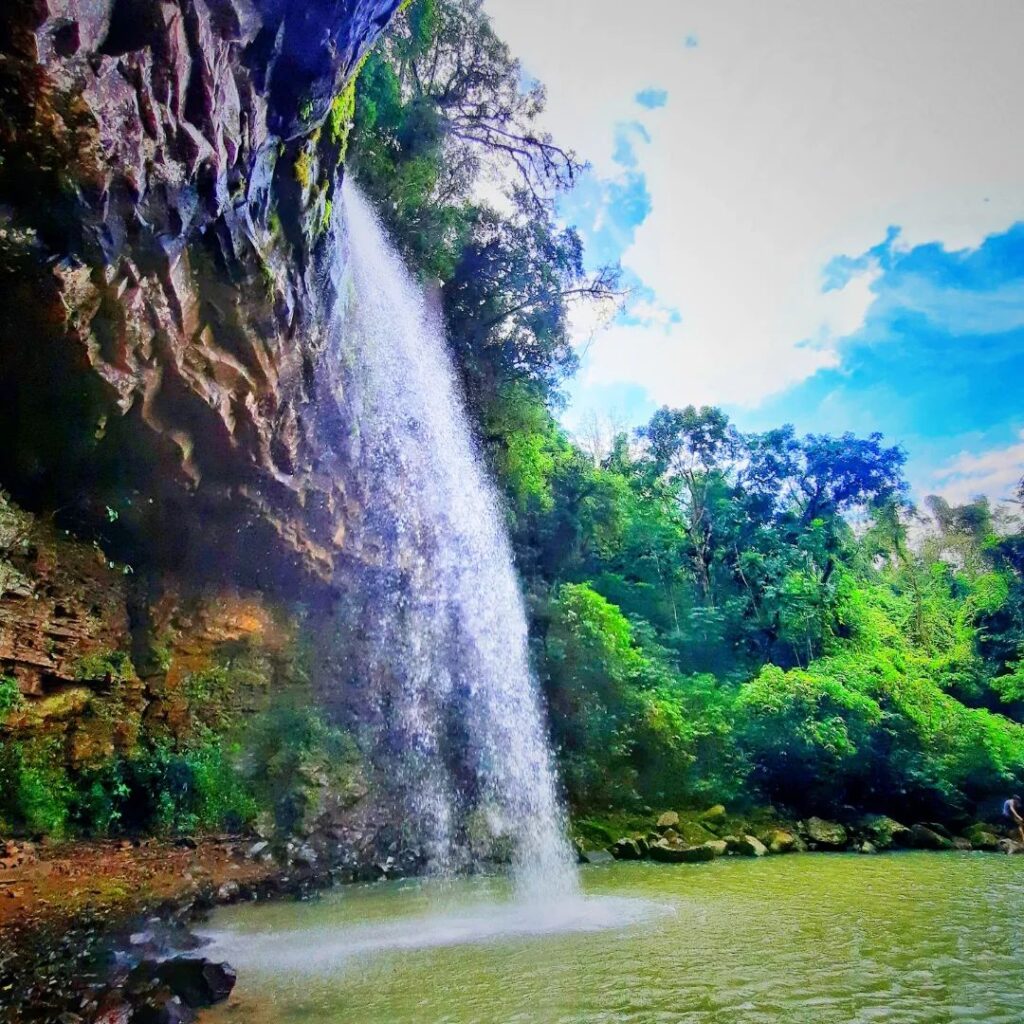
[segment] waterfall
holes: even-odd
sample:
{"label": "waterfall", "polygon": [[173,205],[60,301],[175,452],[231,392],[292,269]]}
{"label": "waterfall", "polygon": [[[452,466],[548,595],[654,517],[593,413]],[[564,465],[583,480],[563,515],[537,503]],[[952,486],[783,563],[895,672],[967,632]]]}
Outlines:
{"label": "waterfall", "polygon": [[334,297],[328,327],[328,384],[342,407],[358,469],[361,509],[344,544],[364,568],[357,598],[365,613],[359,641],[363,668],[381,682],[381,716],[409,822],[414,823],[433,868],[442,872],[465,866],[478,830],[509,843],[517,891],[531,896],[574,892],[576,883],[535,681],[530,667],[526,615],[498,500],[477,452],[439,316],[432,312],[366,199],[348,179],[333,230],[330,291]]}

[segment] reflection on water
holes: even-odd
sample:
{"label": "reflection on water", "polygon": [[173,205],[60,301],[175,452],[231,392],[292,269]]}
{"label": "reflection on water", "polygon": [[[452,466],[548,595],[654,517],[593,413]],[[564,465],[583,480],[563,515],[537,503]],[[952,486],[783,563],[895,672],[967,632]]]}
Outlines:
{"label": "reflection on water", "polygon": [[978,854],[900,854],[888,856],[809,855],[682,866],[624,863],[586,869],[583,898],[525,906],[511,903],[501,881],[478,879],[446,884],[403,883],[344,889],[315,902],[225,908],[209,924],[215,952],[239,968],[239,983],[231,1003],[204,1018],[219,1024],[238,1020],[294,1024],[558,1024],[562,1022],[676,1022],[745,1024],[882,1022],[892,1024],[1024,1022],[1024,859]]}

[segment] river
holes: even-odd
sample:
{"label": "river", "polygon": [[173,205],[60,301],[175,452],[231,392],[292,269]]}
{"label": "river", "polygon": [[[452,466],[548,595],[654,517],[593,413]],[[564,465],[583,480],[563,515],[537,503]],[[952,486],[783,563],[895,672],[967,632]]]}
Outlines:
{"label": "river", "polygon": [[502,879],[394,883],[339,889],[314,902],[237,906],[218,910],[207,928],[215,947],[206,955],[224,955],[240,970],[233,1004],[209,1013],[210,1020],[319,1024],[550,1024],[557,1022],[720,1022],[724,1024],[974,1022],[989,1024],[1024,1021],[1024,859],[976,854],[903,853],[871,857],[809,854],[758,860],[731,858],[693,867],[620,862],[583,869],[583,896],[562,905],[513,903]]}

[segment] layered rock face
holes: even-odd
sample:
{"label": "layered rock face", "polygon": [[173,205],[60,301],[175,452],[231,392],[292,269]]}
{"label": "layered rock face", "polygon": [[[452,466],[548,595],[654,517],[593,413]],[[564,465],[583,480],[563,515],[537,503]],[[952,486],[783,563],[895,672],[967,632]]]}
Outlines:
{"label": "layered rock face", "polygon": [[[316,324],[315,260],[341,170],[351,96],[344,91],[362,55],[393,15],[397,0],[9,0],[0,11],[0,418],[0,483],[28,508],[58,512],[58,523],[87,532],[102,524],[112,552],[139,568],[252,585],[333,579],[351,508],[343,484],[323,457],[323,427],[315,422],[314,373],[320,339]],[[344,425],[330,425],[336,443],[344,445]]]}

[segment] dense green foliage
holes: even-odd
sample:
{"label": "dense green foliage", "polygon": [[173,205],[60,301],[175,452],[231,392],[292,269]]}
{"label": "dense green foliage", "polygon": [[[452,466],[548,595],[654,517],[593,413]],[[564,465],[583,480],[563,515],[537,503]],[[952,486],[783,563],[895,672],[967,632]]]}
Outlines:
{"label": "dense green foliage", "polygon": [[[315,815],[317,798],[328,784],[341,795],[357,781],[361,767],[358,751],[346,734],[329,725],[302,688],[275,694],[253,712],[238,697],[267,685],[256,661],[244,655],[187,676],[180,687],[186,722],[176,734],[153,727],[119,749],[71,766],[65,754],[65,736],[45,719],[27,719],[20,729],[0,733],[0,829],[55,836],[151,833],[170,835],[208,831],[234,831],[260,823],[266,833],[289,834],[307,813]],[[92,699],[80,716],[83,728],[108,717],[118,729],[131,720],[115,691]],[[0,678],[0,727],[25,708],[13,680]],[[130,663],[124,655],[114,652],[89,659],[90,675]]]}
{"label": "dense green foliage", "polygon": [[[552,727],[571,801],[578,808],[726,799],[776,799],[799,809],[838,809],[847,804],[881,810],[953,814],[1018,782],[1024,770],[1024,543],[1018,518],[997,523],[984,500],[956,508],[932,498],[927,517],[910,509],[902,474],[904,454],[879,437],[797,436],[791,428],[742,435],[716,408],[661,409],[644,428],[583,449],[556,422],[559,383],[575,364],[568,319],[573,301],[604,301],[614,292],[614,271],[587,276],[577,235],[556,223],[551,197],[578,174],[578,163],[535,128],[544,90],[523,85],[524,77],[474,0],[417,0],[360,76],[349,158],[361,184],[376,200],[399,246],[425,279],[439,281],[452,346],[487,454],[507,498],[509,524],[530,607],[536,664],[550,705]],[[505,197],[488,205],[481,197],[504,187]]]}

